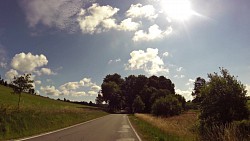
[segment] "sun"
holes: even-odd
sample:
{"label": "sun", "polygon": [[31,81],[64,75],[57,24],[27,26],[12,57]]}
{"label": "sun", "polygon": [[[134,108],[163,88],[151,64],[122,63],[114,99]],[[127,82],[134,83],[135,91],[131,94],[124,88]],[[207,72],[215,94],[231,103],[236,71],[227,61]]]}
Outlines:
{"label": "sun", "polygon": [[162,0],[161,2],[161,6],[163,10],[168,16],[171,19],[180,20],[178,21],[183,21],[187,20],[193,15],[194,15],[195,12],[192,10],[190,1],[188,0]]}

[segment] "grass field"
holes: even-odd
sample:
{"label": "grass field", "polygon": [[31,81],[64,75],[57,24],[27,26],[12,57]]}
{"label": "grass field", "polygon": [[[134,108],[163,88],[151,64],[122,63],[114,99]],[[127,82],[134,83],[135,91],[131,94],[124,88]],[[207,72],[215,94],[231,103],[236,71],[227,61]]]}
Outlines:
{"label": "grass field", "polygon": [[183,138],[186,140],[194,140],[195,136],[195,135],[192,131],[193,128],[198,121],[198,117],[196,113],[194,112],[187,112],[180,115],[167,118],[157,117],[147,114],[136,114],[135,116],[143,120],[153,124],[161,130],[168,134],[177,135],[178,137]]}
{"label": "grass field", "polygon": [[23,93],[21,96],[20,110],[17,109],[18,99],[18,95],[12,93],[11,95],[12,89],[0,85],[0,140],[3,140],[16,138],[20,138],[54,130],[89,120],[106,115],[108,114],[102,111],[97,108],[88,106],[84,106],[76,104],[68,103],[61,101],[54,100],[42,97]]}

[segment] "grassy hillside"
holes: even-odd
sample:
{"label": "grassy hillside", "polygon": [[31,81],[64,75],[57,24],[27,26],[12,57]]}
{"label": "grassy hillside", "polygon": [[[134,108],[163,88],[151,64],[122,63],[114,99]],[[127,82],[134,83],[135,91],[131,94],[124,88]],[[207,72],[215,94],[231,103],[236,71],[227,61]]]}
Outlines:
{"label": "grassy hillside", "polygon": [[98,109],[98,108],[63,102],[42,97],[23,93],[21,99],[20,106],[20,110],[17,109],[18,99],[18,95],[12,93],[12,89],[0,85],[0,140],[10,139],[24,137],[45,132],[65,127],[82,122],[106,115],[106,113]]}

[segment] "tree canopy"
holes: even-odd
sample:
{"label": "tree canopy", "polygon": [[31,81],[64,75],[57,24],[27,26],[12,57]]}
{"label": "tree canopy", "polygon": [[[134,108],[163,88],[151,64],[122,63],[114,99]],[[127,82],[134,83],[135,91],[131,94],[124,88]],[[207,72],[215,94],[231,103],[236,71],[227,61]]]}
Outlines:
{"label": "tree canopy", "polygon": [[[163,76],[157,77],[159,76],[152,76],[148,78],[144,75],[140,75],[136,76],[131,74],[123,79],[119,74],[115,73],[116,74],[110,75],[110,74],[105,77],[102,84],[102,89],[100,94],[97,99],[102,99],[108,104],[111,111],[115,111],[121,109],[126,109],[128,113],[139,112],[150,113],[152,110],[152,106],[157,99],[165,97],[169,95],[173,96],[181,104],[181,108],[185,106],[185,98],[175,94],[175,86],[170,79]],[[175,112],[178,113],[180,112]]]}
{"label": "tree canopy", "polygon": [[201,90],[200,92],[203,98],[200,105],[201,115],[200,114],[201,125],[203,126],[207,126],[230,123],[231,122],[237,120],[247,119],[249,114],[248,111],[246,103],[247,101],[246,92],[244,85],[233,76],[229,74],[228,70],[221,68],[220,71],[221,75],[217,74],[219,73],[208,74],[209,81],[206,84]]}

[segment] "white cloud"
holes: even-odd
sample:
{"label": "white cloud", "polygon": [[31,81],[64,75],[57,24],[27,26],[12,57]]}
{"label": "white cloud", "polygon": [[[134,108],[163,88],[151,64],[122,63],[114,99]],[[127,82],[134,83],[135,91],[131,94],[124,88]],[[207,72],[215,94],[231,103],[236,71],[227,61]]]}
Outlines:
{"label": "white cloud", "polygon": [[84,86],[84,84],[81,80],[80,82],[69,82],[62,85],[60,87],[61,90],[69,90],[67,91],[71,90],[75,90],[82,86]]}
{"label": "white cloud", "polygon": [[130,31],[134,31],[138,29],[140,25],[140,23],[134,22],[133,22],[131,18],[128,18],[126,19],[122,21],[121,21],[120,25],[117,25],[117,30]]}
{"label": "white cloud", "polygon": [[51,70],[52,69],[47,68],[43,68],[39,71],[43,74],[48,75],[55,75],[56,73]]}
{"label": "white cloud", "polygon": [[184,90],[176,89],[175,91],[176,93],[181,95],[185,97],[184,98],[186,99],[186,101],[194,99],[193,98],[192,94],[191,96],[192,91],[190,89],[188,90]]}
{"label": "white cloud", "polygon": [[91,95],[96,95],[99,94],[95,91],[88,91],[88,94]]}
{"label": "white cloud", "polygon": [[102,30],[109,29],[116,27],[115,19],[113,17],[119,10],[118,8],[114,8],[108,5],[106,6],[101,6],[96,3],[93,4],[93,5],[86,10],[82,9],[81,8],[81,12],[79,14],[78,21],[81,29],[83,33],[90,33],[101,32]]}
{"label": "white cloud", "polygon": [[45,87],[41,86],[40,89],[42,92],[48,95],[58,96],[62,94],[61,93],[57,88],[56,90],[55,86],[47,86]]}
{"label": "white cloud", "polygon": [[40,85],[42,82],[40,80],[36,80],[35,83],[35,84]]}
{"label": "white cloud", "polygon": [[21,54],[16,54],[13,58],[11,62],[11,66],[16,70],[23,72],[29,73],[34,72],[36,68],[41,67],[47,64],[48,62],[47,58],[43,54],[39,55],[34,55],[30,53],[27,54],[23,53],[19,53]]}
{"label": "white cloud", "polygon": [[147,73],[151,75],[156,74],[160,72],[169,72],[169,70],[168,69],[164,67],[164,63],[162,59],[158,56],[158,49],[147,48],[147,50],[145,53],[143,50],[133,51],[130,54],[131,58],[128,60],[128,64],[126,65],[126,69],[135,70],[142,69],[147,72]]}
{"label": "white cloud", "polygon": [[195,81],[194,79],[189,79],[187,83],[185,84],[188,86],[193,85]]}
{"label": "white cloud", "polygon": [[167,57],[169,54],[170,53],[167,52],[163,53],[163,56]]}
{"label": "white cloud", "polygon": [[18,72],[16,70],[12,69],[9,70],[9,71],[5,73],[5,77],[8,82],[12,81],[15,76],[18,76]]}
{"label": "white cloud", "polygon": [[246,84],[247,96],[250,96],[250,84]]}
{"label": "white cloud", "polygon": [[72,31],[76,30],[77,27],[76,16],[80,9],[84,4],[87,0],[56,0],[58,1],[50,0],[36,0],[32,1],[28,0],[22,0],[21,2],[21,6],[24,10],[25,11],[26,19],[30,27],[34,27],[40,24],[50,27],[55,27],[62,30],[67,30]]}
{"label": "white cloud", "polygon": [[183,68],[184,67],[180,67],[175,70],[178,72],[180,72]]}
{"label": "white cloud", "polygon": [[72,94],[71,95],[75,97],[85,96],[86,94],[87,93],[83,91],[81,92],[72,92]]}
{"label": "white cloud", "polygon": [[186,76],[184,75],[176,75],[173,77],[178,78],[184,78]]}
{"label": "white cloud", "polygon": [[150,26],[148,30],[148,33],[147,33],[142,30],[136,31],[133,38],[133,41],[137,42],[138,41],[149,41],[157,39],[162,39],[162,38],[167,36],[172,33],[172,27],[170,26],[164,31],[160,30],[158,25],[154,24],[155,25]]}
{"label": "white cloud", "polygon": [[155,9],[152,5],[148,5],[142,6],[142,4],[136,4],[134,5],[132,4],[129,9],[126,13],[127,18],[128,17],[135,18],[146,18],[150,20],[157,18],[158,14],[157,16]]}
{"label": "white cloud", "polygon": [[6,69],[7,67],[7,63],[5,62],[0,62],[0,68],[2,68]]}
{"label": "white cloud", "polygon": [[92,90],[96,92],[97,92],[102,89],[101,88],[101,87],[97,85],[95,85],[91,87],[91,91]]}
{"label": "white cloud", "polygon": [[3,49],[4,47],[0,42],[0,68],[2,68],[6,69],[7,67],[7,63],[6,58],[7,54],[5,50]]}
{"label": "white cloud", "polygon": [[121,61],[121,59],[120,58],[113,60],[109,60],[108,64],[116,63]]}

